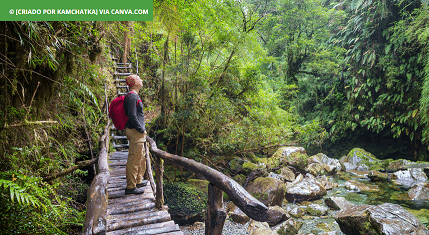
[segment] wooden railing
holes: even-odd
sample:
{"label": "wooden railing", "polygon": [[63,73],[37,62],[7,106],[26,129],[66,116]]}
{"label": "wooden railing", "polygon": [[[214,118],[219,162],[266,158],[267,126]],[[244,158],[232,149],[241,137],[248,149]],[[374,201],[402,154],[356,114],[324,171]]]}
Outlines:
{"label": "wooden railing", "polygon": [[98,158],[97,174],[93,180],[88,190],[87,196],[87,207],[85,219],[83,225],[83,234],[87,235],[98,234],[106,234],[106,220],[107,198],[107,192],[106,188],[110,175],[107,158],[108,157],[109,141],[110,118],[105,128],[103,136],[101,136],[99,140],[100,150]]}
{"label": "wooden railing", "polygon": [[222,234],[223,225],[226,218],[226,213],[223,208],[223,195],[222,191],[228,195],[233,203],[237,206],[247,215],[251,218],[258,221],[268,221],[271,215],[276,214],[269,209],[269,208],[249,194],[242,186],[232,179],[220,172],[210,167],[190,159],[176,155],[171,154],[162,150],[158,149],[154,140],[147,136],[146,139],[150,146],[150,151],[153,155],[155,164],[156,184],[156,206],[161,209],[163,202],[162,180],[163,168],[163,159],[167,163],[180,166],[189,171],[200,175],[210,182],[208,189],[208,199],[205,224],[205,234],[216,235]]}
{"label": "wooden railing", "polygon": [[[208,188],[208,199],[205,224],[205,235],[221,235],[226,216],[226,212],[223,208],[223,191],[229,196],[232,202],[251,218],[258,221],[266,221],[270,219],[270,215],[274,215],[269,208],[249,194],[242,186],[232,179],[220,172],[208,166],[190,159],[169,153],[159,149],[153,139],[147,136],[145,140],[150,144],[150,148],[146,148],[148,156],[150,151],[154,159],[154,166],[156,181],[156,186],[152,175],[149,157],[147,157],[148,169],[148,173],[152,187],[155,193],[156,203],[156,208],[161,209],[164,203],[163,192],[163,175],[164,169],[163,162],[175,165],[180,166],[189,171],[200,175],[210,182]],[[107,191],[106,187],[110,176],[107,159],[109,146],[109,134],[110,120],[109,120],[103,135],[99,140],[101,150],[98,157],[98,171],[88,190],[87,206],[87,210],[83,226],[83,235],[106,234],[106,228]]]}

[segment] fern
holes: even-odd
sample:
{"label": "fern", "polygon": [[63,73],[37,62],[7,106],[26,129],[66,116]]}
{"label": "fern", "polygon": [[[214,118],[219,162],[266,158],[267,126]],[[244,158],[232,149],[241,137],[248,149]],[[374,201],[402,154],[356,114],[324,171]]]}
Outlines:
{"label": "fern", "polygon": [[42,207],[46,212],[46,206],[40,202],[40,200],[35,196],[27,193],[27,189],[29,185],[27,185],[25,181],[23,181],[26,177],[19,174],[4,173],[0,173],[0,187],[4,190],[9,190],[10,194],[10,198],[13,203],[16,200],[19,204],[23,204],[28,205],[31,203],[31,205],[37,208]]}

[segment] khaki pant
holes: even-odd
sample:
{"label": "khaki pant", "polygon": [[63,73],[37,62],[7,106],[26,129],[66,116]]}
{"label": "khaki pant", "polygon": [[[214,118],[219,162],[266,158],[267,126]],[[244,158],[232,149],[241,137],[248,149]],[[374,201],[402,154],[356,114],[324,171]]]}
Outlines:
{"label": "khaki pant", "polygon": [[146,150],[145,148],[146,144],[146,133],[141,133],[134,129],[125,128],[125,135],[127,136],[129,143],[129,152],[127,161],[126,166],[126,176],[127,184],[126,188],[131,189],[136,188],[136,184],[142,182],[146,169],[146,158],[145,160]]}

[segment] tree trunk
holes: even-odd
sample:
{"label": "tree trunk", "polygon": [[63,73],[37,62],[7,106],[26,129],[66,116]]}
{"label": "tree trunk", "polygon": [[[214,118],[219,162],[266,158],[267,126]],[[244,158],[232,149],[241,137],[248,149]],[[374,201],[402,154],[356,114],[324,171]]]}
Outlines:
{"label": "tree trunk", "polygon": [[164,54],[163,63],[161,87],[161,110],[162,126],[165,126],[166,121],[165,118],[165,105],[166,107],[165,100],[165,67],[168,57],[168,50],[169,40],[169,36],[167,36],[167,38],[164,44]]}
{"label": "tree trunk", "polygon": [[128,21],[123,22],[124,26],[125,24],[124,41],[124,50],[123,54],[122,63],[124,63],[124,67],[127,65],[125,65],[127,62],[127,58],[129,47],[129,30],[130,22]]}

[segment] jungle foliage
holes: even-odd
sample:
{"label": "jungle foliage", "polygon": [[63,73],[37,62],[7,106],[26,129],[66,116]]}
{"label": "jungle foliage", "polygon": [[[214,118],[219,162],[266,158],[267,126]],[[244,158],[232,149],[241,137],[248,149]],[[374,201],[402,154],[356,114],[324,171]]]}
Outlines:
{"label": "jungle foliage", "polygon": [[[72,174],[48,184],[41,178],[73,166],[76,161],[88,159],[97,154],[98,138],[106,123],[106,116],[103,108],[105,104],[104,85],[112,87],[109,70],[112,66],[107,41],[104,37],[106,24],[98,22],[0,22],[1,33],[0,40],[1,91],[0,100],[0,148],[2,153],[0,165],[1,234],[80,234],[85,211],[84,200],[86,183],[82,180],[95,172],[78,170]],[[89,142],[93,151],[89,151]]]}
{"label": "jungle foliage", "polygon": [[[426,161],[429,136],[429,103],[428,10],[427,1],[395,0],[378,1],[348,0],[339,1],[329,0],[202,1],[164,0],[154,2],[154,21],[148,22],[0,22],[0,133],[2,154],[0,168],[1,227],[7,227],[17,234],[62,234],[79,233],[85,208],[78,196],[83,194],[85,186],[81,179],[91,171],[79,171],[48,184],[42,181],[43,177],[71,166],[78,160],[84,160],[96,155],[97,140],[106,123],[106,108],[105,90],[110,101],[114,93],[111,75],[113,66],[112,57],[122,58],[125,32],[131,41],[128,60],[134,63],[139,62],[139,75],[143,78],[144,86],[141,92],[147,116],[149,133],[157,142],[158,146],[170,152],[200,161],[221,170],[226,167],[228,159],[240,157],[251,160],[260,155],[270,156],[278,146],[286,145],[317,146],[355,134],[365,138],[365,133],[388,133],[388,138],[398,138],[413,148],[408,157]],[[88,139],[94,152],[89,152]]]}

